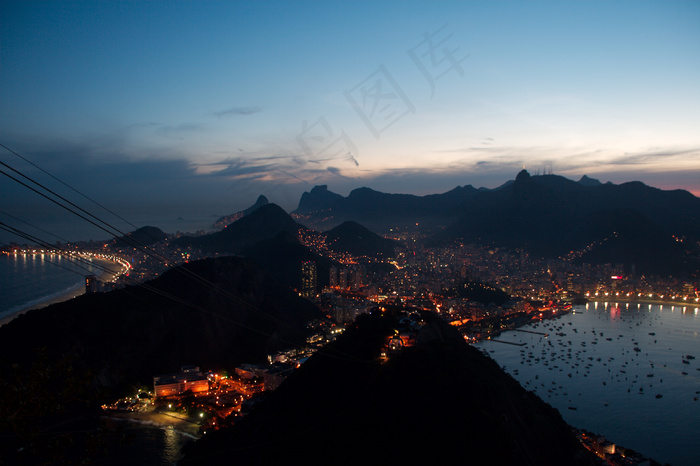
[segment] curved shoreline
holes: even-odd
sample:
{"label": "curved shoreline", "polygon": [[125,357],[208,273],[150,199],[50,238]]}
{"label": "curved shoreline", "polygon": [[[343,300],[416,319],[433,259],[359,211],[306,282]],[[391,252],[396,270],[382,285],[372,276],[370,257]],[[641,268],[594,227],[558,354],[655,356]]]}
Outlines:
{"label": "curved shoreline", "polygon": [[[616,297],[616,299],[589,299],[589,303],[599,302],[597,303],[618,304],[636,304],[667,305],[700,308],[700,302],[694,300],[690,301],[684,300],[679,301],[677,300],[661,300],[649,298],[643,299],[622,298]],[[585,303],[581,304],[585,306]]]}
{"label": "curved shoreline", "polygon": [[[31,310],[38,309],[69,300],[79,296],[85,294],[85,289],[84,280],[82,280],[65,290],[50,294],[37,298],[19,306],[15,309],[9,309],[7,314],[0,318],[0,328],[19,316]],[[122,273],[121,268],[114,269],[113,265],[122,266],[119,262],[100,257],[93,259],[101,261],[111,264],[108,266],[103,266],[104,270],[98,276],[99,281],[106,282],[114,281]]]}

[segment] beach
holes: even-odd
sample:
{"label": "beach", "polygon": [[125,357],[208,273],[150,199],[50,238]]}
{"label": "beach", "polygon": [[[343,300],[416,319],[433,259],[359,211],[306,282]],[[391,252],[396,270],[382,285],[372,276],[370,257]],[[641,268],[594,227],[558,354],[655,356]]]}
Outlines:
{"label": "beach", "polygon": [[[5,325],[19,316],[31,310],[47,307],[51,305],[70,300],[85,293],[85,286],[84,282],[80,282],[66,290],[56,294],[52,294],[35,300],[20,308],[15,310],[9,314],[3,316],[0,320],[0,327]],[[122,266],[117,262],[102,258],[94,259],[105,263],[101,265],[104,270],[98,275],[98,280],[102,282],[112,282],[121,274]]]}
{"label": "beach", "polygon": [[192,438],[197,438],[200,436],[198,432],[201,425],[185,415],[176,413],[164,413],[156,412],[151,409],[150,410],[141,412],[114,412],[103,415],[102,418],[106,419],[128,421],[146,426],[159,427],[166,427],[171,426],[177,429],[183,435],[188,435]]}

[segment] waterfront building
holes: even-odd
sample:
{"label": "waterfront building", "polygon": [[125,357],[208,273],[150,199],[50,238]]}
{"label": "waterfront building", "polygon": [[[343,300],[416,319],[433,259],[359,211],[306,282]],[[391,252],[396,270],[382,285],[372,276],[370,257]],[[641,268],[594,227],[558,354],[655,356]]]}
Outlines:
{"label": "waterfront building", "polygon": [[199,392],[204,392],[209,390],[209,381],[207,377],[200,372],[199,367],[193,366],[182,366],[180,372],[175,374],[171,374],[159,375],[154,377],[154,392],[156,398],[161,397],[175,395],[186,391]]}

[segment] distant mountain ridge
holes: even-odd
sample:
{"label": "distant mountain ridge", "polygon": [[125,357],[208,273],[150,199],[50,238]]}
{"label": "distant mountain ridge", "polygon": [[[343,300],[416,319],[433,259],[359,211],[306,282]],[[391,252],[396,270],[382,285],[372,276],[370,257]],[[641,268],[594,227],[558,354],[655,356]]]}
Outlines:
{"label": "distant mountain ridge", "polygon": [[366,187],[355,189],[346,197],[328,191],[325,187],[303,194],[298,208],[291,213],[299,222],[317,230],[326,230],[339,225],[345,221],[351,220],[361,224],[375,231],[383,232],[394,226],[405,226],[412,223],[423,222],[430,224],[438,224],[458,218],[460,208],[474,197],[479,191],[471,186],[455,187],[447,193],[422,196],[407,194],[387,194]]}
{"label": "distant mountain ridge", "polygon": [[469,204],[465,206],[461,218],[433,237],[432,244],[454,241],[471,242],[526,249],[547,257],[555,257],[599,243],[605,245],[605,249],[597,247],[582,256],[580,261],[636,264],[639,272],[661,274],[679,272],[692,274],[697,271],[696,261],[689,262],[684,248],[674,237],[700,238],[700,200],[684,190],[664,191],[635,182],[618,185],[586,182],[581,184],[556,175],[532,176],[525,169],[518,174],[514,183],[497,191],[481,193]]}
{"label": "distant mountain ridge", "polygon": [[[298,208],[291,213],[301,223],[318,230],[327,230],[347,220],[355,221],[376,231],[384,231],[398,222],[406,224],[424,219],[431,219],[444,226],[462,216],[460,209],[466,208],[470,210],[489,205],[493,199],[511,191],[516,180],[507,182],[495,189],[475,188],[469,185],[457,187],[444,193],[422,196],[385,193],[364,187],[355,189],[346,197],[329,191],[327,186],[317,186],[302,195]],[[687,191],[681,190],[665,191],[645,185],[640,182],[632,182],[616,185],[609,182],[604,184],[598,180],[584,175],[578,182],[556,175],[531,175],[524,169],[520,181],[531,179],[534,186],[548,190],[551,196],[563,196],[570,209],[598,210],[604,205],[610,208],[631,208],[641,212],[658,222],[682,222],[682,228],[700,237],[700,225],[699,219],[700,200]]]}
{"label": "distant mountain ridge", "polygon": [[[433,245],[458,241],[526,249],[546,257],[558,257],[594,244],[605,242],[605,248],[597,247],[581,257],[581,261],[635,264],[640,272],[698,274],[698,252],[686,253],[700,238],[700,199],[683,190],[664,191],[636,181],[620,184],[604,183],[584,175],[578,182],[556,175],[532,175],[524,169],[516,178],[495,189],[476,189],[471,186],[458,187],[445,193],[422,196],[384,193],[367,188],[355,189],[346,197],[329,192],[325,186],[304,195],[298,209],[291,213],[299,222],[315,229],[327,229],[348,221],[355,221],[377,232],[384,232],[396,227],[438,231],[428,243]],[[323,207],[316,212],[312,207]]]}
{"label": "distant mountain ridge", "polygon": [[636,182],[615,185],[584,176],[578,182],[556,175],[532,175],[524,169],[514,179],[495,189],[476,189],[471,186],[458,187],[444,193],[424,196],[384,193],[368,188],[356,188],[346,197],[333,193],[325,186],[318,186],[303,195],[298,208],[290,215],[274,203],[261,205],[219,232],[197,237],[184,237],[175,241],[176,246],[199,248],[206,252],[240,254],[246,247],[259,241],[274,238],[283,231],[299,239],[299,233],[310,228],[325,232],[328,247],[332,250],[377,258],[388,257],[393,246],[374,232],[383,233],[397,227],[429,235],[426,244],[430,246],[460,242],[527,250],[541,257],[555,258],[574,255],[578,261],[593,263],[622,263],[629,269],[633,263],[639,273],[699,276],[700,253],[696,244],[700,239],[700,199],[683,190],[665,191]]}
{"label": "distant mountain ridge", "polygon": [[340,195],[332,192],[327,189],[327,185],[317,185],[309,192],[304,192],[301,197],[298,208],[294,211],[301,214],[319,211],[330,208],[339,200],[344,198]]}

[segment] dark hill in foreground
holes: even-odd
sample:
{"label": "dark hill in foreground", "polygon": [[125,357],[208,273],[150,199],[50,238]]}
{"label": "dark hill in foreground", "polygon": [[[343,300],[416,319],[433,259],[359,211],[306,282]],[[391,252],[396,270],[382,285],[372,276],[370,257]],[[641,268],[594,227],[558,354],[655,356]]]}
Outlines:
{"label": "dark hill in foreground", "polygon": [[235,457],[236,464],[451,464],[592,465],[589,454],[580,445],[557,411],[523,388],[492,361],[465,343],[457,331],[432,315],[425,315],[426,323],[417,335],[417,344],[382,364],[376,360],[382,346],[397,325],[397,318],[386,314],[362,315],[342,337],[316,354],[249,415],[230,429],[215,432],[189,446],[183,465],[209,464]]}
{"label": "dark hill in foreground", "polygon": [[66,302],[31,311],[0,327],[0,436],[0,452],[23,450],[13,464],[44,464],[43,454],[52,459],[52,452],[62,450],[63,446],[55,444],[56,434],[47,432],[69,420],[79,418],[119,396],[132,395],[134,386],[152,387],[154,375],[175,372],[183,365],[203,365],[202,369],[230,368],[243,362],[264,362],[266,354],[305,343],[305,322],[320,315],[316,308],[290,291],[279,288],[250,260],[230,257],[193,262],[180,269],[171,270],[142,286],[133,286],[103,294],[87,294]]}
{"label": "dark hill in foreground", "polygon": [[280,232],[276,237],[262,240],[246,247],[241,252],[244,256],[253,260],[281,285],[290,289],[300,290],[302,280],[301,263],[307,261],[313,261],[317,267],[317,285],[319,290],[329,285],[330,268],[335,264],[329,259],[314,253],[300,242],[296,237],[286,232]]}
{"label": "dark hill in foreground", "polygon": [[94,380],[85,381],[97,387],[118,390],[137,382],[151,383],[155,373],[176,370],[183,364],[207,363],[216,367],[248,361],[263,361],[269,352],[305,342],[304,328],[306,321],[319,316],[316,308],[290,291],[279,287],[252,261],[234,256],[193,262],[172,270],[147,283],[105,293],[86,294],[72,300],[28,312],[0,328],[0,354],[4,363],[30,364],[42,348],[47,348],[52,358],[75,357],[93,373]]}

